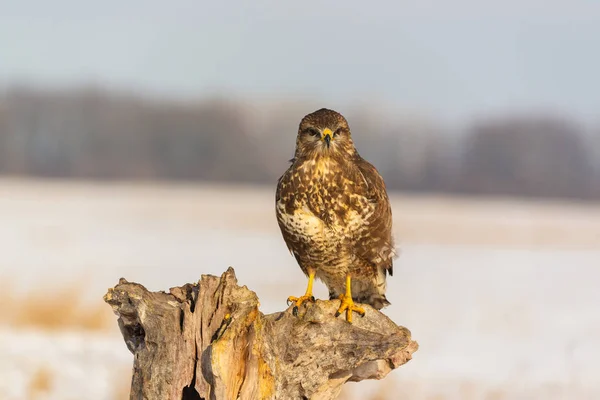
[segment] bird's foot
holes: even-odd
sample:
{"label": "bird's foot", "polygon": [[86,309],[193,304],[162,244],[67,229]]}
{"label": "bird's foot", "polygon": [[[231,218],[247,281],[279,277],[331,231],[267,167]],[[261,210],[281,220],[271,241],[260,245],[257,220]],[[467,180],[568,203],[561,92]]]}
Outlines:
{"label": "bird's foot", "polygon": [[346,321],[352,324],[352,312],[356,312],[364,318],[365,313],[364,309],[356,305],[352,299],[352,297],[345,294],[343,294],[338,297],[341,301],[340,307],[338,309],[334,317],[338,317],[342,312],[346,311]]}
{"label": "bird's foot", "polygon": [[308,301],[309,302],[315,302],[315,297],[309,294],[305,294],[304,296],[298,297],[290,296],[287,300],[288,306],[293,303],[294,307],[292,311],[294,316],[297,316],[298,314],[299,307],[304,303]]}

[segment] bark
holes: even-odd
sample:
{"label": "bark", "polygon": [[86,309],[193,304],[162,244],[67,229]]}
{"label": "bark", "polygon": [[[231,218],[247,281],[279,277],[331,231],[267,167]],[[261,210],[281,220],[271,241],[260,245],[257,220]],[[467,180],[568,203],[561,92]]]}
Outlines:
{"label": "bark", "polygon": [[344,382],[383,378],[392,370],[407,362],[418,348],[408,329],[398,326],[382,313],[364,304],[366,316],[354,318],[353,324],[346,323],[343,315],[335,319],[334,314],[340,304],[339,300],[316,301],[302,306],[298,316],[294,316],[291,307],[284,311],[266,315],[260,313],[257,295],[245,286],[239,286],[233,269],[229,268],[221,277],[204,274],[199,282],[170,289],[170,293],[149,291],[141,285],[122,280],[103,297],[118,317],[118,323],[127,346],[134,356],[130,399],[323,399],[336,399]]}

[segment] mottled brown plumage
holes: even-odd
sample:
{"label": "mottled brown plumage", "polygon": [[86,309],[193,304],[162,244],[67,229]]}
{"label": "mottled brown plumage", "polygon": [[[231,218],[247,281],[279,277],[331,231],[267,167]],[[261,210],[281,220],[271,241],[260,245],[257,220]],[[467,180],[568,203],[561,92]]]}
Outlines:
{"label": "mottled brown plumage", "polygon": [[[331,299],[344,295],[348,276],[352,278],[351,297],[357,302],[370,304],[378,310],[388,304],[385,294],[386,284],[386,273],[392,274],[393,259],[395,254],[392,233],[392,214],[384,182],[376,169],[359,155],[354,146],[347,121],[340,113],[326,109],[321,109],[304,117],[300,124],[297,137],[295,154],[291,165],[278,181],[276,197],[276,210],[277,218],[284,240],[306,275],[313,274],[327,285]],[[312,288],[309,283],[308,296]]]}

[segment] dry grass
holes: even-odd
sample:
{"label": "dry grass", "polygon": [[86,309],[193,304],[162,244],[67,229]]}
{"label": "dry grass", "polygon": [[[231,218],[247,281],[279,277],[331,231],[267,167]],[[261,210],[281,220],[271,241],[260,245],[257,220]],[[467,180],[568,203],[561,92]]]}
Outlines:
{"label": "dry grass", "polygon": [[[27,388],[27,399],[33,400],[53,397],[54,393],[57,389],[54,383],[56,377],[52,369],[45,366],[39,366],[32,375]],[[131,375],[131,369],[127,368],[128,369],[123,368],[121,372],[115,375],[117,377],[114,381],[112,396],[112,400],[124,400],[129,399],[130,395]],[[4,398],[1,393],[0,398]]]}
{"label": "dry grass", "polygon": [[83,292],[86,285],[73,283],[49,290],[45,287],[39,287],[31,290],[26,293],[18,293],[12,290],[9,280],[2,279],[0,286],[0,324],[5,324],[14,327],[22,327],[37,328],[45,330],[91,330],[95,331],[107,329],[114,324],[114,319],[109,307],[101,301],[91,303],[83,301]]}
{"label": "dry grass", "polygon": [[35,399],[41,397],[45,397],[52,392],[52,384],[54,379],[54,375],[51,370],[45,367],[40,367],[32,376],[28,389],[28,399]]}

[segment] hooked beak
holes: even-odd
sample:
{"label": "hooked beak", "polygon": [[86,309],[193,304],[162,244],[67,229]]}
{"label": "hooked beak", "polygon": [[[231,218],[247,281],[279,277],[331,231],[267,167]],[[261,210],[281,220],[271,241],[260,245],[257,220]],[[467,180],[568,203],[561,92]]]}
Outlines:
{"label": "hooked beak", "polygon": [[324,140],[325,141],[328,148],[330,147],[330,142],[332,138],[332,131],[329,129],[327,128],[322,131],[322,140]]}

